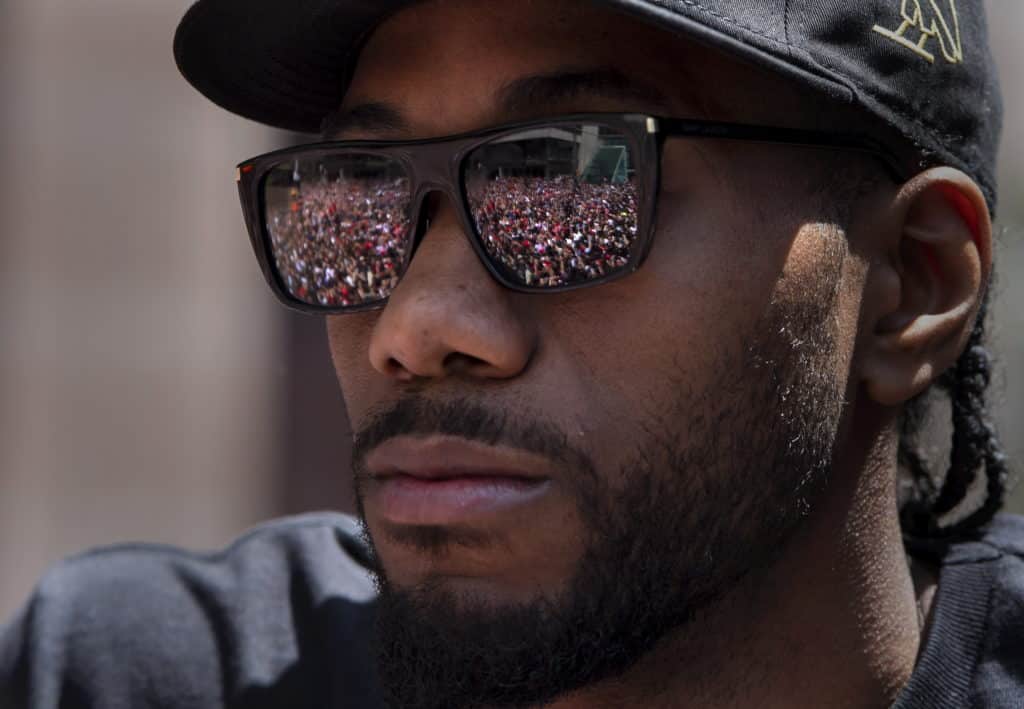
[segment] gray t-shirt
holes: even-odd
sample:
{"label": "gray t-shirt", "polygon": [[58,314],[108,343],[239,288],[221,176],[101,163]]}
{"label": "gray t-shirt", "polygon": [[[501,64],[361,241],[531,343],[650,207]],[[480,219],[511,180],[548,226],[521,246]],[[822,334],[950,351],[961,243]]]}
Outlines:
{"label": "gray t-shirt", "polygon": [[[154,545],[122,545],[92,551],[60,563],[45,576],[23,610],[0,631],[0,707],[24,709],[122,709],[307,708],[378,707],[380,703],[370,646],[374,625],[373,584],[360,560],[363,554],[352,518],[323,512],[275,521],[247,533],[223,553],[200,554]],[[1024,519],[1002,514],[979,540],[948,545],[908,539],[909,552],[941,565],[932,623],[914,674],[895,706],[899,709],[1024,707]]]}

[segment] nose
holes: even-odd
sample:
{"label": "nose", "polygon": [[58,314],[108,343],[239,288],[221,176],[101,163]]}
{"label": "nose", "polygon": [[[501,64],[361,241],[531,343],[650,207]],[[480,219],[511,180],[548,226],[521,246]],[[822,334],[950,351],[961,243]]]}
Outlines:
{"label": "nose", "polygon": [[378,371],[399,381],[436,378],[457,374],[485,379],[507,379],[519,375],[527,368],[537,344],[535,321],[529,314],[528,296],[513,293],[496,282],[479,259],[465,235],[450,199],[442,199],[435,193],[427,198],[432,218],[412,261],[373,327],[369,348],[370,363]]}

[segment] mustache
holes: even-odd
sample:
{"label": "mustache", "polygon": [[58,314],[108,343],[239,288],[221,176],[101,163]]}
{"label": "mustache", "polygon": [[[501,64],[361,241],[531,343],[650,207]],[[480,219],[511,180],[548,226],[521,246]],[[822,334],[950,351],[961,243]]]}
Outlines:
{"label": "mustache", "polygon": [[572,466],[584,471],[594,471],[594,465],[589,455],[571,443],[566,431],[556,424],[529,413],[517,413],[507,408],[495,408],[467,398],[458,398],[445,401],[436,401],[418,394],[410,394],[369,415],[355,433],[352,452],[353,469],[358,476],[365,471],[364,460],[372,450],[390,438],[402,436],[448,435],[489,445],[515,448],[545,457],[558,464]]}

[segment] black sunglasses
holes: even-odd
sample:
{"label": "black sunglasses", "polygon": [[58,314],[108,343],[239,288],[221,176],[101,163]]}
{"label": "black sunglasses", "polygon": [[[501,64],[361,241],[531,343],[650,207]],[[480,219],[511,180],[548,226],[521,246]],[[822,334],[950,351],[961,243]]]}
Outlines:
{"label": "black sunglasses", "polygon": [[317,143],[272,152],[240,163],[236,173],[243,210],[256,256],[271,288],[283,303],[300,311],[328,313],[355,312],[383,306],[408,266],[427,227],[423,208],[425,197],[434,190],[445,193],[458,208],[462,226],[480,260],[500,284],[519,292],[559,292],[605,283],[633,272],[643,263],[652,242],[662,145],[668,137],[708,138],[783,144],[860,152],[878,158],[894,180],[904,180],[899,159],[884,146],[863,136],[631,114],[578,114],[514,124],[444,138],[407,141],[348,141]]}

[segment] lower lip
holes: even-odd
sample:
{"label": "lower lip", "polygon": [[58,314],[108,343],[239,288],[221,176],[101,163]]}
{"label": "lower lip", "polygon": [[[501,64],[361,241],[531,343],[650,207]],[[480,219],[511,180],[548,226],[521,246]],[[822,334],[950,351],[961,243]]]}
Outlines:
{"label": "lower lip", "polygon": [[504,512],[531,503],[544,494],[550,481],[507,477],[462,477],[446,479],[428,479],[402,475],[380,479],[376,493],[380,513],[389,523],[401,525],[453,525]]}

